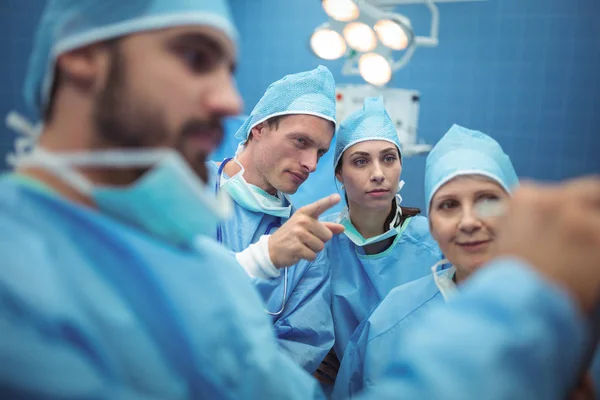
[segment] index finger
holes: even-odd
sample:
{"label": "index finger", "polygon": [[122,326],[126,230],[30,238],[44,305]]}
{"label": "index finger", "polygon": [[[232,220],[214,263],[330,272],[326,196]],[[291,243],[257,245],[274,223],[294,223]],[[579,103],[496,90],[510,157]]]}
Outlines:
{"label": "index finger", "polygon": [[564,185],[567,189],[566,191],[571,198],[568,200],[580,200],[591,205],[600,206],[600,176],[588,176],[567,181]]}
{"label": "index finger", "polygon": [[316,201],[310,204],[300,208],[297,212],[303,214],[307,215],[316,219],[324,212],[335,205],[340,202],[341,198],[339,194],[333,194],[326,197]]}

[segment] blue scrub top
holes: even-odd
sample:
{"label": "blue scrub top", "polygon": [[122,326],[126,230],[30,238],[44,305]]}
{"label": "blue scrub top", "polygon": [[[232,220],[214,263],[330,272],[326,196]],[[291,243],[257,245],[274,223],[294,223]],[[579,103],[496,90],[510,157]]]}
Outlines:
{"label": "blue scrub top", "polygon": [[[431,273],[431,267],[443,258],[435,240],[430,235],[427,219],[421,215],[405,219],[400,231],[389,248],[381,253],[373,255],[367,255],[343,234],[335,236],[326,245],[327,261],[331,264],[332,310],[335,333],[335,342],[334,349],[337,356],[341,360],[350,337],[362,321],[368,317],[379,302],[395,287],[420,278]],[[331,214],[322,219],[328,221],[337,221],[340,214]]]}
{"label": "blue scrub top", "polygon": [[376,398],[487,399],[563,399],[580,360],[584,333],[578,310],[569,297],[562,290],[551,285],[521,262],[511,259],[502,259],[493,262],[470,278],[446,303],[431,275],[392,290],[355,332],[348,345],[337,379],[333,398],[356,398],[361,390]]}
{"label": "blue scrub top", "polygon": [[[279,351],[261,303],[240,266],[212,240],[204,238],[197,249],[177,249],[95,212],[65,201],[36,188],[2,179],[0,185],[0,250],[2,265],[0,272],[0,358],[11,362],[0,363],[0,392],[9,397],[40,398],[301,398],[322,397],[313,379]],[[433,306],[405,336],[391,343],[386,353],[395,354],[360,398],[394,399],[400,397],[414,399],[562,399],[582,355],[585,323],[573,301],[562,289],[555,287],[518,260],[506,259],[497,261],[475,275],[446,305]]]}
{"label": "blue scrub top", "polygon": [[0,360],[0,392],[10,397],[31,398],[121,398],[129,399],[172,398],[291,398],[321,397],[321,391],[313,379],[278,348],[263,304],[244,272],[229,252],[209,238],[199,238],[195,249],[176,248],[98,212],[67,201],[48,191],[9,176],[0,179],[0,299]]}
{"label": "blue scrub top", "polygon": [[376,383],[381,377],[386,366],[391,362],[390,358],[396,354],[388,352],[394,342],[407,336],[406,330],[412,325],[418,324],[417,320],[433,306],[446,303],[430,273],[430,275],[394,288],[389,293],[374,310],[371,315],[360,324],[351,337],[345,351],[336,380],[332,398],[337,399],[343,399],[355,396],[367,386],[372,383]]}
{"label": "blue scrub top", "polygon": [[[313,262],[302,260],[296,264],[287,268],[287,294],[282,311],[282,305],[284,298],[286,274],[283,270],[279,277],[274,279],[251,278],[266,305],[266,311],[280,314],[271,316],[276,335],[282,348],[300,365],[310,373],[314,372],[334,344],[333,325],[330,308],[331,296],[329,263],[325,261],[326,254],[322,251]],[[248,210],[234,202],[234,213],[233,217],[221,223],[220,233],[224,246],[234,252],[240,252],[259,240],[262,235],[273,233],[285,220],[266,214]],[[211,185],[216,185],[218,177],[218,167],[216,163],[211,162],[207,164],[213,178]]]}

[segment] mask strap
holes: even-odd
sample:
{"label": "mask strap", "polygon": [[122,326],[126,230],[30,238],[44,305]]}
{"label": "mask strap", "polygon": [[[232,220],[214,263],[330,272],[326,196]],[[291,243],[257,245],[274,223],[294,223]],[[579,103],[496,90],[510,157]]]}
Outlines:
{"label": "mask strap", "polygon": [[18,167],[42,167],[50,172],[83,194],[87,195],[91,194],[94,185],[73,167],[129,168],[134,167],[148,167],[156,164],[170,156],[177,155],[175,151],[168,149],[121,150],[113,150],[86,152],[68,152],[60,153],[50,152],[38,146],[27,154],[21,154],[13,160],[13,166]]}
{"label": "mask strap", "polygon": [[456,289],[450,285],[446,276],[443,280],[438,274],[438,268],[442,265],[450,262],[446,259],[442,259],[434,265],[431,269],[434,281],[434,282],[440,291],[446,303],[448,300],[449,292],[453,291]]}
{"label": "mask strap", "polygon": [[238,159],[236,158],[242,153],[245,148],[244,142],[243,141],[239,143],[234,154],[234,159]]}
{"label": "mask strap", "polygon": [[19,135],[14,141],[14,153],[9,153],[6,157],[6,163],[14,168],[19,159],[32,151],[41,133],[43,125],[40,123],[34,125],[22,115],[15,111],[11,111],[6,115],[5,123],[8,128],[14,131]]}
{"label": "mask strap", "polygon": [[42,167],[83,194],[88,195],[91,193],[93,186],[88,179],[81,174],[70,167],[70,165],[61,158],[39,147],[35,147],[31,153],[19,156],[15,161],[14,167]]}
{"label": "mask strap", "polygon": [[397,192],[395,197],[396,199],[397,212],[396,216],[392,222],[392,225],[390,225],[390,229],[394,228],[396,224],[402,216],[402,209],[400,205],[402,203],[403,199],[399,192],[401,191],[405,184],[405,181],[401,180],[400,180]]}
{"label": "mask strap", "polygon": [[[246,184],[243,174],[245,173],[245,169],[237,157],[237,150],[236,153],[232,159],[230,160],[232,161],[240,167],[240,171],[239,171],[229,178],[229,180],[239,177],[238,179],[241,179]],[[221,174],[218,178],[220,187],[222,187],[228,180],[223,181],[223,174]]]}
{"label": "mask strap", "polygon": [[[162,148],[156,149],[120,150],[82,151],[84,152],[52,152],[52,158],[59,158],[66,164],[71,166],[86,167],[119,168],[139,168],[153,166],[170,156],[177,155],[174,150]],[[36,155],[37,151],[31,153]],[[45,155],[50,153],[44,151]]]}
{"label": "mask strap", "polygon": [[401,180],[400,180],[397,192],[398,194],[401,191],[405,184],[405,181]]}
{"label": "mask strap", "polygon": [[404,187],[405,183],[403,180],[400,180],[398,188],[396,195],[398,207],[402,201],[403,200],[401,195],[400,194],[401,189]]}
{"label": "mask strap", "polygon": [[[70,152],[66,153],[52,152],[53,158],[59,158],[68,164],[74,166],[92,166],[120,168],[127,167],[144,167],[155,164],[173,153],[173,150],[164,148],[158,148],[156,149],[130,150],[110,150],[87,152]],[[15,139],[15,153],[7,155],[7,162],[13,166],[20,164],[19,159],[26,157],[31,159],[27,163],[32,163],[35,158],[44,157],[47,162],[49,152],[45,151],[38,152],[34,148],[42,130],[42,124],[33,125],[25,117],[14,111],[10,111],[6,118],[6,126],[25,137]],[[28,157],[35,154],[34,158]]]}
{"label": "mask strap", "polygon": [[398,223],[400,222],[402,215],[402,210],[400,206],[400,204],[402,200],[401,196],[398,193],[396,196],[396,213],[394,217],[389,226],[390,230],[395,228]]}

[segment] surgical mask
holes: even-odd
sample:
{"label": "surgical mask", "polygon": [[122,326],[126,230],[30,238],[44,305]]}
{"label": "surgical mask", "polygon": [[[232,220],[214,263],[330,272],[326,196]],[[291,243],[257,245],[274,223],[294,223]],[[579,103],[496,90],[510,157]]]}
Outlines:
{"label": "surgical mask", "polygon": [[362,236],[352,223],[349,215],[349,211],[347,208],[342,212],[338,221],[345,228],[344,233],[354,244],[361,247],[388,239],[398,234],[403,227],[398,223],[402,215],[402,212],[400,206],[402,199],[398,194],[396,197],[396,205],[397,209],[394,218],[391,222],[387,231],[379,235],[367,239]]}
{"label": "surgical mask", "polygon": [[[239,205],[248,210],[267,214],[282,218],[289,218],[292,211],[292,207],[289,200],[281,194],[281,198],[273,196],[256,186],[248,183],[243,176],[245,169],[236,157],[232,160],[240,167],[240,171],[228,179],[220,183],[220,188],[226,191]],[[221,175],[217,178],[221,181]],[[283,206],[287,202],[289,206]]]}
{"label": "surgical mask", "polygon": [[[155,237],[177,245],[191,245],[198,235],[213,235],[220,220],[230,216],[233,204],[226,194],[215,196],[212,190],[202,182],[178,153],[170,149],[136,150],[117,150],[70,153],[51,153],[38,147],[30,154],[19,157],[14,164],[20,167],[39,167],[44,168],[81,193],[91,198],[100,210],[118,219],[144,230]],[[140,178],[130,185],[122,186],[95,185],[74,167],[113,168],[150,168]]]}

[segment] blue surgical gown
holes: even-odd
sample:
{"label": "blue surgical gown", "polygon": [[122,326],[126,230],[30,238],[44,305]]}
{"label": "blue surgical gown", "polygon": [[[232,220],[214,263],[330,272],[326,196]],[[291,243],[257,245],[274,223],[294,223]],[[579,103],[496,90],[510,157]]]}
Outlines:
{"label": "blue surgical gown", "polygon": [[240,399],[321,397],[320,389],[311,377],[277,347],[270,322],[263,310],[264,306],[245,273],[228,251],[209,238],[199,238],[196,248],[176,248],[93,210],[71,203],[48,191],[41,190],[11,176],[0,179],[0,394],[10,398],[67,398],[146,399],[219,398]]}
{"label": "blue surgical gown", "polygon": [[354,332],[347,344],[336,380],[332,398],[337,399],[351,398],[360,392],[365,387],[381,378],[383,369],[390,362],[389,358],[396,355],[388,353],[392,343],[406,336],[406,329],[416,324],[421,315],[434,306],[445,302],[443,297],[430,274],[417,280],[399,286],[391,290],[375,309],[368,318],[364,320]]}
{"label": "blue surgical gown", "polygon": [[[373,255],[367,255],[343,234],[337,235],[326,244],[327,259],[331,266],[332,311],[335,331],[335,342],[334,349],[338,358],[342,359],[347,344],[352,334],[362,321],[368,317],[379,302],[396,286],[415,280],[431,273],[431,267],[442,259],[441,252],[429,232],[427,218],[420,216],[405,219],[400,231],[389,248],[381,253]],[[338,213],[322,218],[328,221],[337,221]]]}
{"label": "blue surgical gown", "polygon": [[546,281],[516,260],[506,259],[496,261],[474,276],[461,287],[461,293],[451,297],[446,304],[431,275],[399,287],[389,294],[355,332],[346,350],[334,392],[335,398],[354,398],[361,389],[367,398],[446,399],[563,399],[580,360],[584,338],[583,322],[574,303],[562,290],[548,285]]}
{"label": "blue surgical gown", "polygon": [[[310,373],[314,372],[333,345],[333,325],[330,308],[331,301],[329,264],[325,260],[325,253],[321,251],[313,262],[303,260],[287,269],[287,294],[283,310],[280,314],[271,316],[275,332],[281,347],[300,365]],[[263,234],[274,232],[277,228],[269,229],[273,225],[278,226],[281,221],[276,217],[262,213],[250,211],[235,203],[233,217],[221,223],[221,228],[223,244],[232,251],[239,252],[258,241]],[[282,270],[279,278],[271,279],[251,278],[266,305],[266,310],[272,313],[281,311],[284,295],[286,273]],[[218,170],[215,163],[208,163],[215,178]]]}

